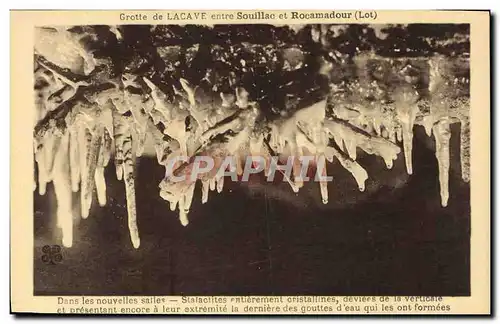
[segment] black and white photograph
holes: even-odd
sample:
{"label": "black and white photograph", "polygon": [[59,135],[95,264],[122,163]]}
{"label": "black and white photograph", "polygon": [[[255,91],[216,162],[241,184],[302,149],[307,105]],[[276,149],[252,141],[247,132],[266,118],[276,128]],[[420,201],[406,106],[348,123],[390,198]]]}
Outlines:
{"label": "black and white photograph", "polygon": [[323,24],[107,25],[39,26],[35,27],[33,77],[35,117],[33,124],[33,169],[34,234],[33,257],[33,293],[37,296],[101,295],[172,296],[471,296],[471,235],[470,164],[470,24]]}

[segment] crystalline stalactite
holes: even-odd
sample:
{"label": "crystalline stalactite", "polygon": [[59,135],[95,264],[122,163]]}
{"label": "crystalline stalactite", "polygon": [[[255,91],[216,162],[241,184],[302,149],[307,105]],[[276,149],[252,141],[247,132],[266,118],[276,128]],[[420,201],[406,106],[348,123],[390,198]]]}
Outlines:
{"label": "crystalline stalactite", "polygon": [[47,175],[48,179],[52,179],[52,173],[54,165],[54,159],[56,151],[57,153],[58,146],[60,142],[60,137],[54,134],[50,134],[52,135],[46,136],[46,137],[43,144],[45,153],[44,156],[44,160],[45,171]]}
{"label": "crystalline stalactite", "polygon": [[325,179],[327,175],[326,166],[325,156],[324,154],[320,154],[318,158],[317,164],[321,178],[319,181],[320,190],[323,204],[327,204],[328,202],[328,183]]}
{"label": "crystalline stalactite", "polygon": [[97,166],[97,162],[102,141],[102,134],[104,130],[101,126],[96,126],[91,130],[86,127],[85,136],[85,142],[86,148],[84,152],[85,167],[81,171],[82,176],[81,195],[81,200],[82,216],[85,220],[89,216],[92,200],[95,182],[95,174]]}
{"label": "crystalline stalactite", "polygon": [[97,194],[98,202],[101,207],[106,205],[106,184],[104,176],[104,167],[99,166],[96,168],[95,175],[95,183]]}
{"label": "crystalline stalactite", "polygon": [[186,193],[181,198],[179,201],[179,219],[181,223],[183,226],[187,226],[189,222],[187,215],[188,215],[191,205],[194,193],[195,186],[195,182],[191,185],[190,185]]}
{"label": "crystalline stalactite", "polygon": [[125,138],[128,127],[121,119],[123,117],[116,116],[118,117],[114,117],[114,129],[115,155],[114,159],[116,174],[118,180],[122,180],[123,176],[123,168],[124,154],[123,150],[124,142]]}
{"label": "crystalline stalactite", "polygon": [[[282,175],[284,180],[289,184],[293,191],[293,192],[297,193],[299,190],[301,186],[299,185],[301,181],[292,181],[284,171],[280,169],[276,170]],[[267,161],[269,168],[272,159],[272,155],[269,149],[266,144],[263,144],[262,149],[263,158]],[[243,171],[242,170],[240,171],[241,167],[241,163],[239,159],[237,159],[237,168],[239,176]],[[265,172],[269,172],[271,170],[269,170]],[[298,182],[299,184],[296,183]]]}
{"label": "crystalline stalactite", "polygon": [[450,150],[450,142],[451,134],[450,125],[456,117],[461,123],[460,151],[462,170],[462,177],[466,182],[468,178],[469,166],[468,160],[469,152],[469,135],[468,100],[463,101],[453,97],[455,96],[458,86],[455,81],[451,81],[450,72],[453,68],[448,61],[440,57],[435,57],[429,61],[429,73],[430,77],[429,90],[433,98],[430,104],[430,114],[432,117],[427,122],[433,121],[432,132],[436,142],[436,150],[435,154],[438,162],[441,204],[444,208],[448,205],[449,193]]}
{"label": "crystalline stalactite", "polygon": [[299,188],[303,187],[303,182],[301,173],[302,167],[302,165],[299,158],[302,156],[297,153],[298,148],[297,150],[295,150],[291,156],[292,156],[293,160],[293,169],[292,167],[293,173],[293,180],[296,187]]}
{"label": "crystalline stalactite", "polygon": [[83,123],[79,125],[78,133],[79,156],[80,182],[81,211],[81,217],[85,218],[88,216],[86,211],[87,205],[85,201],[84,194],[87,190],[88,181],[87,178],[88,174],[87,169],[88,171],[87,157],[90,150],[91,138],[91,133],[86,126]]}
{"label": "crystalline stalactite", "polygon": [[448,203],[449,193],[449,178],[450,156],[449,148],[451,135],[449,121],[446,117],[436,123],[433,127],[433,132],[436,142],[436,152],[435,154],[438,162],[441,203],[443,207],[446,207]]}
{"label": "crystalline stalactite", "polygon": [[138,126],[137,124],[134,124],[134,127],[132,127],[132,135],[133,141],[135,144],[135,154],[138,158],[139,157],[143,154],[145,145],[147,132],[146,131],[145,127]]}
{"label": "crystalline stalactite", "polygon": [[154,109],[149,113],[153,120],[154,124],[162,123],[164,126],[164,133],[175,139],[179,144],[181,150],[181,154],[188,155],[187,139],[188,135],[185,129],[185,121],[188,116],[188,112],[177,107],[171,103],[168,102],[166,96],[156,85],[146,78],[143,78],[146,84],[151,91],[151,97],[154,103]]}
{"label": "crystalline stalactite", "polygon": [[180,154],[180,150],[178,145],[173,140],[169,139],[165,139],[163,134],[153,125],[149,127],[149,130],[154,142],[154,145],[158,163],[162,165],[166,166],[170,158],[177,154]]}
{"label": "crystalline stalactite", "polygon": [[175,210],[177,207],[177,200],[173,200],[169,202],[170,209],[171,211],[175,211]]}
{"label": "crystalline stalactite", "polygon": [[35,154],[35,159],[37,163],[38,169],[38,184],[39,194],[41,195],[45,195],[47,183],[49,182],[49,178],[47,173],[45,161],[45,151],[46,151],[44,147],[42,147],[38,149],[38,150]]}
{"label": "crystalline stalactite", "polygon": [[110,158],[111,152],[111,148],[112,142],[111,137],[107,131],[108,130],[104,130],[102,140],[102,144],[100,148],[97,164],[95,172],[95,182],[97,194],[98,201],[100,206],[106,206],[106,183],[104,175],[104,170],[108,163]]}
{"label": "crystalline stalactite", "polygon": [[395,101],[395,107],[396,113],[394,122],[398,123],[392,133],[402,133],[393,135],[391,141],[396,142],[395,137],[400,137],[403,142],[403,148],[407,173],[411,175],[413,172],[412,158],[413,138],[413,129],[416,117],[419,110],[416,103],[418,99],[418,94],[414,87],[408,84],[405,84],[394,91],[393,97]]}
{"label": "crystalline stalactite", "polygon": [[398,117],[401,124],[401,129],[404,153],[407,172],[410,176],[413,172],[412,159],[413,137],[413,130],[414,122],[418,108],[416,106],[404,105],[398,108]]}
{"label": "crystalline stalactite", "polygon": [[123,178],[125,185],[128,220],[128,224],[131,240],[135,248],[139,248],[140,242],[137,224],[137,213],[135,199],[135,177],[134,170],[135,158],[132,151],[132,136],[129,129],[126,132],[122,134],[123,138],[121,150],[123,153],[123,163],[121,166],[123,174]]}
{"label": "crystalline stalactite", "polygon": [[429,116],[424,116],[422,122],[422,126],[423,126],[426,133],[426,135],[430,137],[432,134],[432,128],[434,123],[434,119],[432,115],[427,115]]}
{"label": "crystalline stalactite", "polygon": [[128,218],[128,225],[131,239],[132,243],[135,248],[139,248],[140,244],[140,240],[138,228],[137,223],[137,214],[135,196],[135,185],[134,162],[134,158],[132,154],[132,140],[130,134],[124,141],[123,147],[124,155],[123,172],[123,176],[125,184],[127,206]]}
{"label": "crystalline stalactite", "polygon": [[397,156],[400,152],[400,148],[398,146],[384,138],[379,136],[371,135],[361,130],[354,127],[348,123],[341,120],[325,120],[324,125],[329,134],[334,138],[336,143],[342,143],[344,142],[343,138],[349,138],[350,141],[354,141],[356,146],[360,148],[368,154],[374,154],[382,157],[384,160],[388,168],[392,167],[393,160],[396,160]]}
{"label": "crystalline stalactite", "polygon": [[[406,122],[402,122],[402,129],[403,145],[406,165],[407,173],[411,175],[413,172],[412,160],[413,134],[413,123],[412,121],[408,122],[404,121]],[[407,116],[409,117],[404,118],[407,118],[410,120],[412,117]]]}
{"label": "crystalline stalactite", "polygon": [[140,106],[138,102],[138,98],[132,99],[129,94],[128,100],[130,111],[134,122],[132,123],[131,128],[133,139],[135,146],[135,153],[137,157],[141,156],[143,152],[146,139],[148,120],[148,116],[143,109],[141,104]]}
{"label": "crystalline stalactite", "polygon": [[73,243],[73,224],[72,201],[71,179],[69,159],[69,132],[66,132],[62,137],[58,150],[55,156],[53,179],[54,189],[57,201],[57,223],[62,231],[62,242],[65,247],[71,247]]}
{"label": "crystalline stalactite", "polygon": [[79,129],[74,125],[69,128],[69,155],[71,178],[71,187],[73,192],[77,192],[79,190],[79,186],[81,179],[80,166],[79,135]]}
{"label": "crystalline stalactite", "polygon": [[396,130],[396,138],[397,142],[401,142],[403,140],[402,135],[402,128],[400,127],[399,126]]}
{"label": "crystalline stalactite", "polygon": [[151,92],[151,97],[154,103],[154,110],[158,111],[162,116],[156,121],[154,115],[153,118],[155,125],[162,120],[166,121],[172,119],[172,105],[167,103],[167,98],[165,94],[152,82],[148,78],[143,78],[146,85],[150,88]]}
{"label": "crystalline stalactite", "polygon": [[359,165],[356,161],[347,156],[342,152],[333,147],[328,147],[328,152],[330,152],[331,156],[335,156],[339,161],[343,167],[351,173],[355,179],[358,185],[359,191],[365,191],[365,183],[368,178],[368,175],[365,169]]}
{"label": "crystalline stalactite", "polygon": [[224,183],[224,177],[219,177],[217,180],[217,192],[220,193],[222,192]]}
{"label": "crystalline stalactite", "polygon": [[124,179],[125,184],[126,198],[128,217],[128,224],[131,240],[135,248],[140,247],[140,241],[137,223],[137,214],[135,198],[135,177],[134,170],[135,158],[132,151],[132,131],[129,125],[130,119],[117,113],[113,113],[115,149],[115,166],[118,180]]}
{"label": "crystalline stalactite", "polygon": [[209,193],[210,187],[209,189],[210,184],[210,180],[205,180],[203,181],[202,182],[202,202],[204,205],[207,201],[208,202]]}
{"label": "crystalline stalactite", "polygon": [[[324,163],[324,159],[320,156],[324,156],[328,161],[332,162],[334,156],[338,159],[342,166],[352,174],[356,181],[361,192],[365,190],[365,182],[368,177],[368,175],[365,169],[361,167],[358,163],[347,154],[343,152],[332,146],[328,146],[324,148],[324,154],[319,155],[321,159],[320,163]],[[338,125],[333,121],[324,121],[325,129],[330,134],[337,137],[337,142],[341,143],[345,141],[343,139],[346,135],[342,130],[342,124]],[[356,137],[350,137],[355,146],[353,147],[357,147],[359,143],[363,143],[367,140],[365,139],[357,143],[354,139]],[[307,140],[313,145],[315,145],[312,141],[312,139],[307,136]],[[326,176],[326,169],[321,171],[325,172],[324,176]],[[328,189],[322,187],[323,192]],[[341,134],[343,135],[333,135],[334,134]],[[360,134],[365,136],[368,134]]]}
{"label": "crystalline stalactite", "polygon": [[351,159],[356,160],[357,154],[356,155],[356,150],[357,146],[355,140],[353,140],[347,137],[345,137],[344,140],[343,139],[345,149]]}

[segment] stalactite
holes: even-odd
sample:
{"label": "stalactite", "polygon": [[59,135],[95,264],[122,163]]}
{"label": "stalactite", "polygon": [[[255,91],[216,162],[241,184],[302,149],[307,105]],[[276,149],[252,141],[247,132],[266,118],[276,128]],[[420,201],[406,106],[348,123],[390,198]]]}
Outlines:
{"label": "stalactite", "polygon": [[73,192],[78,192],[81,179],[80,160],[79,161],[80,156],[79,145],[79,129],[74,125],[69,128],[69,155],[71,178],[71,187]]}
{"label": "stalactite", "polygon": [[208,202],[209,195],[209,191],[210,181],[205,180],[203,181],[202,182],[202,203],[204,204]]}
{"label": "stalactite", "polygon": [[45,195],[47,183],[50,181],[48,176],[47,171],[45,160],[46,149],[43,147],[36,149],[35,158],[36,161],[38,166],[38,184],[39,194],[41,195]]}
{"label": "stalactite", "polygon": [[[87,201],[85,201],[85,193],[88,192],[88,188],[89,182],[87,178],[89,174],[88,171],[88,158],[90,150],[91,138],[91,132],[82,124],[78,130],[79,142],[79,148],[80,171],[81,179],[80,183],[81,211],[81,218],[88,218],[88,212],[87,208],[90,208]],[[91,198],[92,197],[86,197]]]}
{"label": "stalactite", "polygon": [[397,145],[378,135],[371,135],[341,120],[333,119],[331,120],[325,120],[324,126],[329,135],[334,138],[336,143],[343,143],[345,138],[350,138],[350,141],[354,142],[356,147],[360,148],[368,154],[375,154],[382,157],[388,168],[392,168],[392,161],[396,159],[401,149]]}
{"label": "stalactite", "polygon": [[319,173],[321,176],[320,180],[319,178],[319,183],[322,200],[323,204],[327,204],[328,202],[328,181],[324,180],[327,176],[326,165],[326,161],[324,154],[320,154],[318,158],[317,164],[319,169]]}
{"label": "stalactite", "polygon": [[412,159],[413,137],[413,131],[414,121],[416,117],[417,107],[413,106],[403,106],[399,111],[398,109],[400,124],[401,122],[401,129],[404,153],[407,172],[411,175],[413,172]]}
{"label": "stalactite", "polygon": [[435,124],[433,128],[433,132],[436,142],[436,151],[435,155],[438,162],[439,176],[441,203],[443,207],[447,207],[449,196],[449,178],[450,156],[449,148],[451,135],[449,121],[446,117]]}
{"label": "stalactite", "polygon": [[124,159],[122,167],[123,169],[123,177],[125,184],[126,197],[128,218],[128,224],[131,240],[135,248],[139,248],[140,242],[139,233],[137,223],[137,212],[135,196],[135,177],[134,170],[135,158],[132,151],[132,137],[130,133],[125,133],[123,143],[123,155]]}
{"label": "stalactite", "polygon": [[359,165],[356,161],[347,156],[342,152],[333,147],[328,147],[331,151],[331,155],[336,157],[343,167],[351,173],[355,179],[358,185],[359,191],[365,191],[365,183],[368,178],[368,175],[365,169]]}
{"label": "stalactite", "polygon": [[53,176],[53,181],[55,193],[57,201],[57,223],[62,231],[62,242],[65,247],[71,247],[73,243],[73,223],[72,200],[71,179],[69,159],[68,153],[69,149],[69,132],[66,132],[62,137],[58,150],[55,156]]}
{"label": "stalactite", "polygon": [[110,158],[111,150],[111,138],[108,132],[105,130],[102,136],[102,141],[97,162],[97,166],[95,172],[95,183],[97,194],[99,204],[101,207],[106,205],[106,181],[104,175],[104,170],[107,165]]}
{"label": "stalactite", "polygon": [[129,118],[116,113],[113,116],[114,135],[115,145],[115,164],[118,180],[124,180],[125,185],[128,220],[128,226],[132,243],[135,248],[140,247],[140,240],[137,222],[137,213],[135,197],[135,172],[134,168],[135,162],[135,157],[133,152],[132,133],[131,127],[129,125]]}
{"label": "stalactite", "polygon": [[87,134],[87,139],[88,147],[86,151],[86,167],[83,171],[84,177],[82,180],[84,184],[83,183],[82,190],[82,217],[86,219],[89,215],[92,202],[92,198],[95,185],[95,179],[98,160],[99,155],[99,151],[101,147],[103,133],[104,129],[97,125],[94,129],[90,130]]}

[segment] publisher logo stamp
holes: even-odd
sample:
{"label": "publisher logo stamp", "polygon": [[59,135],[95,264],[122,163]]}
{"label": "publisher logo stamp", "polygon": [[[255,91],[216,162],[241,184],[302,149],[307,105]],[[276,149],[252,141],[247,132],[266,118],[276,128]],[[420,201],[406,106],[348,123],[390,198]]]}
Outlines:
{"label": "publisher logo stamp", "polygon": [[42,251],[43,255],[42,256],[42,260],[44,263],[54,265],[61,262],[63,258],[61,252],[61,247],[58,245],[46,245],[42,247]]}

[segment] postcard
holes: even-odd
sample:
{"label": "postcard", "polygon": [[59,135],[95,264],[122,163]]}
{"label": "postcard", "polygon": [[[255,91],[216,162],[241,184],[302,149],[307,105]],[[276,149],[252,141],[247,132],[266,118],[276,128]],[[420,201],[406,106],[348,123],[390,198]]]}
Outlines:
{"label": "postcard", "polygon": [[11,19],[11,313],[94,314],[235,314],[257,315],[490,314],[490,12],[484,11],[272,10],[12,11]]}

